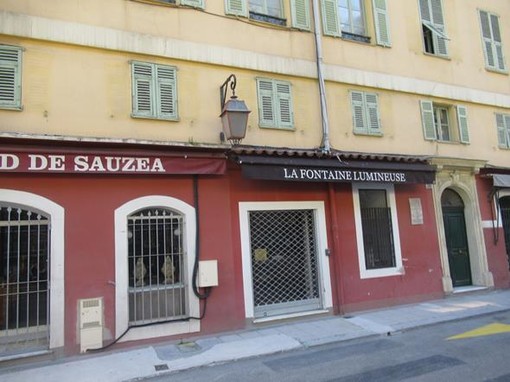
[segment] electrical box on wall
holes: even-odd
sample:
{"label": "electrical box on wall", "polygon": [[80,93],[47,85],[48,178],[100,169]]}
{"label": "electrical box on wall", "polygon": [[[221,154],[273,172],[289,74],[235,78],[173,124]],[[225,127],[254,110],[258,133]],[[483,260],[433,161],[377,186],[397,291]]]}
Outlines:
{"label": "electrical box on wall", "polygon": [[199,261],[199,265],[198,284],[199,287],[209,287],[218,286],[218,271],[217,260],[205,260],[203,261]]}
{"label": "electrical box on wall", "polygon": [[101,348],[103,345],[103,297],[98,298],[86,299],[79,300],[79,327],[80,347],[80,351],[84,352],[88,349]]}

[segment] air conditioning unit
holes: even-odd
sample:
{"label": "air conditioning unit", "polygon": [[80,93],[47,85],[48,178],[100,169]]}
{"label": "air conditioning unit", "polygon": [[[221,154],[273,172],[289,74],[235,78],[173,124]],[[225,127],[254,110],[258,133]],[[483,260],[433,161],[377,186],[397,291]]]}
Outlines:
{"label": "air conditioning unit", "polygon": [[80,351],[84,352],[88,349],[102,348],[103,344],[103,297],[98,298],[84,299],[79,300],[79,317]]}

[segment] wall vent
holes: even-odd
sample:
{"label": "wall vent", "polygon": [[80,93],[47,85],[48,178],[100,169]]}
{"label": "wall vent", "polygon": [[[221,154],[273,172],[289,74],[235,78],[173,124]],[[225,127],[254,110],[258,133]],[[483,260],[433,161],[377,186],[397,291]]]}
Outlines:
{"label": "wall vent", "polygon": [[79,323],[80,345],[80,351],[84,352],[88,349],[102,348],[103,344],[103,297],[87,299],[79,300]]}

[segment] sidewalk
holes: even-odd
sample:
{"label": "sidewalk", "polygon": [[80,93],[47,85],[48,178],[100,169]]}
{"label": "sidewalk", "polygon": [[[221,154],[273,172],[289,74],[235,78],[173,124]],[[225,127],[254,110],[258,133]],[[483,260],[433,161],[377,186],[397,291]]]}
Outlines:
{"label": "sidewalk", "polygon": [[267,328],[246,330],[213,337],[205,337],[188,343],[151,346],[129,350],[114,350],[99,354],[85,355],[36,367],[27,366],[16,370],[0,370],[0,379],[4,382],[36,382],[43,381],[104,382],[137,380],[160,374],[223,362],[285,351],[346,340],[396,332],[427,325],[466,318],[510,309],[510,290],[494,291],[455,295],[444,299],[409,305],[357,313],[347,317],[330,316],[302,322],[277,325]]}

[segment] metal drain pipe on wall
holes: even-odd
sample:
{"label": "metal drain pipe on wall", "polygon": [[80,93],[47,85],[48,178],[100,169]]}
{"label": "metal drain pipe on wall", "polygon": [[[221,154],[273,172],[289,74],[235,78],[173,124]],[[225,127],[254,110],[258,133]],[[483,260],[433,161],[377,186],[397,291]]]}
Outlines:
{"label": "metal drain pipe on wall", "polygon": [[321,113],[322,125],[322,140],[321,147],[322,151],[328,154],[330,153],[329,128],[329,121],[325,91],[325,85],[323,75],[323,65],[322,46],[320,26],[319,7],[319,0],[313,0],[313,13],[314,31],[316,51],[316,59],[318,78]]}

